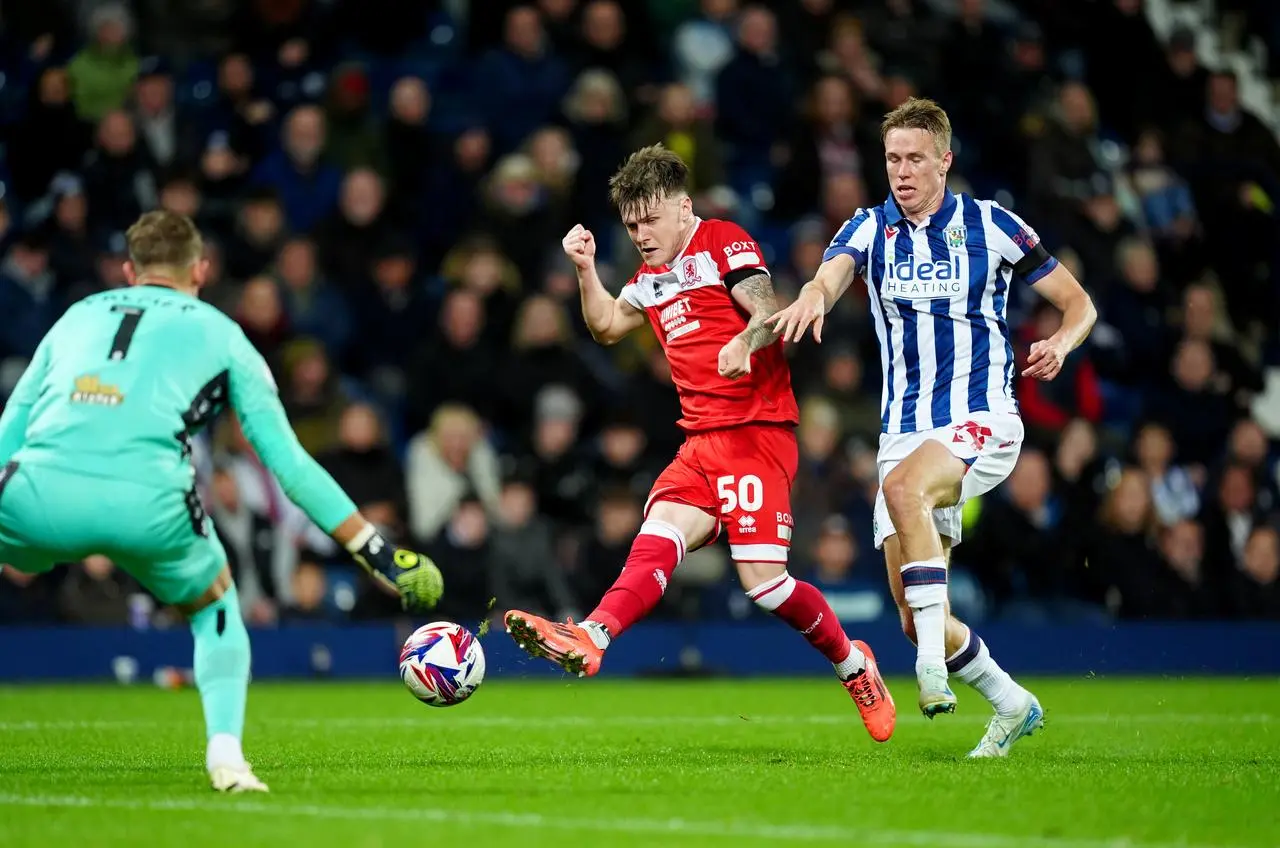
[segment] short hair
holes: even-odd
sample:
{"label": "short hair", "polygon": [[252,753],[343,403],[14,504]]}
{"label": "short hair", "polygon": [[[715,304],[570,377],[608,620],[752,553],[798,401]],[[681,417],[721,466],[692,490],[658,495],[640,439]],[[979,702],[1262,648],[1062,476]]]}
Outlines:
{"label": "short hair", "polygon": [[611,202],[623,216],[636,213],[667,198],[687,191],[688,168],[678,155],[658,143],[635,151],[609,181]]}
{"label": "short hair", "polygon": [[196,226],[187,216],[164,210],[156,210],[144,214],[126,232],[128,257],[136,269],[156,267],[184,268],[196,262],[203,254],[203,240]]}
{"label": "short hair", "polygon": [[886,114],[881,126],[881,134],[882,142],[886,140],[889,132],[895,129],[916,129],[923,130],[934,138],[936,148],[940,156],[950,149],[952,134],[951,124],[945,111],[932,99],[910,97],[896,108]]}

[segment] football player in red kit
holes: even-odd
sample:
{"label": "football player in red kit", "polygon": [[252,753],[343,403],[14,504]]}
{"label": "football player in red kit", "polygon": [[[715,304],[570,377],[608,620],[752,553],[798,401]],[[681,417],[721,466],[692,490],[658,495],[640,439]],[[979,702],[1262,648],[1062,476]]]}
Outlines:
{"label": "football player in red kit", "polygon": [[686,190],[687,168],[678,156],[658,144],[635,152],[610,181],[611,198],[644,262],[616,299],[607,292],[596,271],[594,234],[577,225],[563,238],[562,247],[576,266],[584,317],[596,341],[609,346],[649,321],[664,349],[680,399],[686,442],[653,486],[645,508],[645,518],[619,578],[582,624],[553,622],[515,609],[505,614],[506,627],[523,649],[582,676],[597,674],[607,645],[657,605],[672,573],[687,552],[713,541],[723,528],[745,593],[758,605],[796,629],[829,660],[858,707],[869,733],[878,741],[888,740],[895,725],[895,707],[866,643],[850,641],[826,599],[814,586],[790,576],[786,568],[792,528],[789,493],[797,470],[798,451],[794,428],[799,418],[781,342],[764,321],[778,310],[772,284],[758,244],[742,229],[729,221],[698,219]]}

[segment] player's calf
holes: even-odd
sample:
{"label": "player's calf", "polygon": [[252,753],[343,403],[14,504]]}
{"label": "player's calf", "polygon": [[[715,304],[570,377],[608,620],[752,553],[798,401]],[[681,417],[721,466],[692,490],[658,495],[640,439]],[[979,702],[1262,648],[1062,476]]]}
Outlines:
{"label": "player's calf", "polygon": [[821,592],[811,584],[796,579],[775,564],[739,563],[738,568],[744,583],[750,584],[763,573],[773,572],[773,576],[747,590],[747,594],[757,606],[773,614],[791,626],[832,663],[838,677],[857,705],[868,732],[878,741],[886,741],[892,734],[896,719],[895,706],[866,644],[852,642],[844,631],[835,613]]}
{"label": "player's calf", "polygon": [[221,791],[265,791],[265,786],[257,790],[254,784],[261,785],[249,770],[241,749],[251,662],[249,637],[243,621],[236,587],[230,580],[229,570],[224,569],[215,584],[217,599],[207,603],[202,600],[212,593],[208,591],[190,607],[200,606],[189,617],[194,643],[193,673],[203,708],[207,735],[206,766],[215,788]]}

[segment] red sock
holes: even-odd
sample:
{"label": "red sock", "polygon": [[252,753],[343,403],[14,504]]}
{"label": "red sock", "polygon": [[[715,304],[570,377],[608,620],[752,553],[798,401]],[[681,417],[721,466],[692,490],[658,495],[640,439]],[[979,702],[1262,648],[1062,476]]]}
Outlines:
{"label": "red sock", "polygon": [[633,544],[622,572],[611,588],[606,592],[596,608],[586,619],[605,625],[611,639],[615,638],[646,615],[657,605],[665,591],[670,576],[685,554],[685,540],[679,529],[665,522],[650,519],[644,522]]}
{"label": "red sock", "polygon": [[836,615],[821,592],[809,583],[796,580],[787,572],[763,584],[746,593],[761,608],[771,612],[798,631],[833,664],[839,664],[849,657],[852,646]]}

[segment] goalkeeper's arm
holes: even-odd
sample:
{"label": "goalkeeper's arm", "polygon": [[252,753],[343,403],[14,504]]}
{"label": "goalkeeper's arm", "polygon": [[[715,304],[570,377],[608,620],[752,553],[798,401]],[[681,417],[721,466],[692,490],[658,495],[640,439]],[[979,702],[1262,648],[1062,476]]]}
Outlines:
{"label": "goalkeeper's arm", "polygon": [[443,582],[438,567],[427,557],[389,544],[332,478],[302,447],[287,420],[267,364],[239,331],[232,340],[232,363],[229,376],[231,402],[245,435],[266,467],[274,474],[288,497],[321,529],[332,536],[378,582],[400,595],[405,610],[434,608],[443,593]]}

